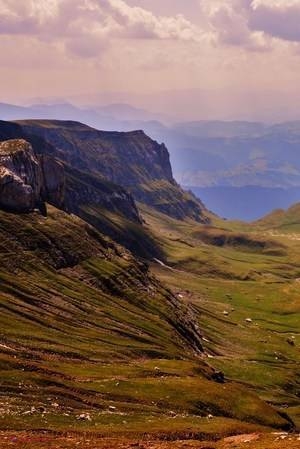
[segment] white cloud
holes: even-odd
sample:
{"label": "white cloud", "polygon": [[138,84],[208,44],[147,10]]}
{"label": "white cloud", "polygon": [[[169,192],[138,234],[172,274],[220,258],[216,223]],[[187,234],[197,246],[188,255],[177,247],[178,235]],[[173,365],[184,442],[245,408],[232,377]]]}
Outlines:
{"label": "white cloud", "polygon": [[80,56],[87,57],[97,56],[97,52],[101,53],[110,40],[115,38],[132,39],[147,39],[197,41],[202,39],[202,32],[182,15],[170,16],[158,16],[143,8],[130,6],[124,0],[28,0],[24,1],[16,0],[0,0],[0,35],[30,35],[40,40],[57,41],[63,41],[67,50]]}
{"label": "white cloud", "polygon": [[296,6],[300,6],[300,0],[253,0],[252,3],[252,7],[255,9],[261,6],[267,7],[270,8],[275,8],[284,9]]}
{"label": "white cloud", "polygon": [[208,43],[214,42],[218,46],[230,46],[252,51],[267,51],[275,45],[275,40],[300,42],[300,0],[199,0],[199,11],[202,11],[201,26],[191,22],[183,14],[169,15],[158,15],[143,7],[129,5],[125,0],[0,0],[0,34],[7,36],[22,35],[41,41],[58,44],[70,54],[85,58],[92,58],[101,56],[114,40],[120,39],[195,42],[204,47]]}
{"label": "white cloud", "polygon": [[248,50],[267,50],[275,45],[274,38],[278,40],[300,42],[300,0],[212,0],[208,2],[207,0],[200,0],[200,6],[209,26],[214,33],[218,43],[227,45],[243,47]]}
{"label": "white cloud", "polygon": [[249,27],[249,16],[251,0],[215,0],[208,2],[202,0],[200,3],[203,13],[206,16],[208,24],[214,34],[217,41],[220,44],[242,47],[248,50],[261,51],[269,49],[269,40],[258,30],[251,30]]}
{"label": "white cloud", "polygon": [[163,16],[156,16],[151,12],[139,7],[132,7],[122,0],[98,0],[99,5],[115,22],[119,27],[119,32],[123,37],[147,39],[169,39],[192,40],[197,40],[199,37],[199,31],[196,26],[191,23],[182,15],[171,16],[167,17]]}

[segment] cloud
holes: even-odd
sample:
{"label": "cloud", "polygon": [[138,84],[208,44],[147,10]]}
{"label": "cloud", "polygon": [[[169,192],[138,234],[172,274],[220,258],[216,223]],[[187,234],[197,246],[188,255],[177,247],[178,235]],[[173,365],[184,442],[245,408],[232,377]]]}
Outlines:
{"label": "cloud", "polygon": [[0,35],[23,35],[32,36],[39,40],[53,42],[57,41],[63,42],[67,51],[82,57],[93,57],[102,52],[112,39],[143,39],[199,41],[202,36],[200,30],[182,15],[168,16],[158,16],[141,7],[129,6],[124,0],[29,0],[25,2],[18,0],[0,0]]}
{"label": "cloud", "polygon": [[300,42],[300,0],[254,0],[251,5],[251,10],[249,16],[249,27],[252,29],[261,31],[270,36],[288,41]]}
{"label": "cloud", "polygon": [[214,33],[217,43],[226,45],[242,47],[248,50],[257,51],[264,51],[269,49],[269,39],[259,30],[252,30],[249,26],[249,14],[251,10],[251,0],[216,0],[209,2],[202,0],[200,4],[203,14],[206,16],[208,24],[212,32]]}
{"label": "cloud", "polygon": [[98,0],[99,5],[115,22],[119,27],[119,33],[122,37],[142,39],[168,39],[191,40],[197,40],[199,37],[199,31],[196,26],[179,14],[175,16],[157,16],[145,9],[138,7],[132,7],[122,0]]}
{"label": "cloud", "polygon": [[242,47],[248,50],[262,51],[271,49],[274,44],[274,38],[284,41],[300,42],[300,0],[211,0],[213,1],[200,0],[200,6],[210,28],[214,34],[216,41],[220,44]]}
{"label": "cloud", "polygon": [[207,43],[213,43],[217,46],[228,46],[256,52],[267,51],[274,47],[276,40],[300,42],[300,0],[199,0],[201,17],[197,26],[182,14],[164,15],[155,14],[144,7],[129,5],[126,0],[0,0],[0,35],[9,36],[23,36],[43,42],[57,44],[70,55],[82,58],[98,58],[110,47],[112,42],[117,40],[164,41],[196,42],[203,48]]}

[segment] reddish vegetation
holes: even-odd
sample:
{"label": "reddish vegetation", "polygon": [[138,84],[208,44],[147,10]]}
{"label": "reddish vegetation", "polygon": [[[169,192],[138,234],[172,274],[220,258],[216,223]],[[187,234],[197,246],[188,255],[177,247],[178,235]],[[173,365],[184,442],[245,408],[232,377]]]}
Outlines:
{"label": "reddish vegetation", "polygon": [[262,434],[248,434],[226,438],[216,442],[192,441],[138,441],[123,439],[111,439],[92,436],[89,434],[77,436],[72,435],[62,436],[48,434],[0,432],[0,449],[12,448],[19,449],[71,449],[79,447],[82,449],[229,449],[233,448],[238,449],[242,448],[253,449],[284,449],[288,448],[295,449],[300,449],[300,436],[295,434],[291,435],[282,433]]}

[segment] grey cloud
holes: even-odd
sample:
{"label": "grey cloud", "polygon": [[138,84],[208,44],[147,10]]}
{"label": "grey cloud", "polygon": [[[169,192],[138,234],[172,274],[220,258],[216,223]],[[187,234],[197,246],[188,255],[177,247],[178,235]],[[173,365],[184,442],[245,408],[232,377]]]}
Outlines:
{"label": "grey cloud", "polygon": [[260,1],[252,2],[252,7],[249,14],[249,27],[254,30],[262,31],[270,36],[284,40],[291,41],[300,42],[300,2],[286,0],[284,1],[274,1]]}
{"label": "grey cloud", "polygon": [[226,44],[235,45],[244,45],[249,44],[250,40],[249,30],[247,24],[246,18],[242,15],[237,13],[234,9],[224,6],[214,12],[211,16],[210,20],[211,24],[219,34],[219,40]]}
{"label": "grey cloud", "polygon": [[86,59],[93,58],[98,56],[102,53],[107,50],[108,46],[109,45],[107,41],[103,41],[99,42],[99,39],[95,39],[91,34],[91,36],[84,38],[86,39],[78,38],[67,39],[65,45],[67,50],[72,54],[80,57]]}
{"label": "grey cloud", "polygon": [[251,30],[249,27],[249,12],[251,8],[251,0],[215,0],[208,3],[204,0],[200,4],[204,15],[206,16],[208,24],[215,36],[218,43],[227,45],[240,47],[254,51],[264,51],[269,49],[269,41],[257,30]]}

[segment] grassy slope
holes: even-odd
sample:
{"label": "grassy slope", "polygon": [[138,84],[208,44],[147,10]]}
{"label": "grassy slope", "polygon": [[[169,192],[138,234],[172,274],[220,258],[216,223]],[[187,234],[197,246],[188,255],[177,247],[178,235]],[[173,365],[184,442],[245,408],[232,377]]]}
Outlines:
{"label": "grassy slope", "polygon": [[[300,323],[299,283],[300,271],[300,244],[293,234],[280,235],[259,225],[246,225],[219,221],[215,223],[215,227],[202,226],[191,223],[181,223],[167,218],[152,211],[144,209],[144,216],[149,227],[163,244],[168,262],[173,270],[154,264],[153,272],[183,298],[192,305],[198,313],[200,326],[204,334],[206,351],[210,354],[208,359],[212,365],[224,371],[227,378],[233,379],[255,391],[264,399],[280,407],[282,411],[286,412],[300,425],[299,389],[300,359],[299,349],[300,341],[299,327]],[[251,318],[252,322],[247,323],[246,318]]]}
{"label": "grassy slope", "polygon": [[298,233],[300,232],[300,203],[294,205],[287,210],[278,209],[274,211],[265,217],[260,220],[256,221],[256,226],[268,230],[273,230],[277,233],[287,233],[292,234],[293,232]]}
{"label": "grassy slope", "polygon": [[[93,431],[106,435],[155,435],[213,437],[251,431],[261,426],[285,427],[288,423],[274,409],[236,382],[220,384],[212,380],[213,371],[195,351],[190,335],[197,337],[191,313],[186,305],[163,288],[155,279],[148,276],[145,265],[136,261],[127,251],[108,241],[92,228],[77,218],[50,207],[48,218],[36,214],[19,216],[0,212],[0,246],[1,270],[0,321],[1,331],[0,354],[0,390],[1,396],[0,425],[2,429],[33,429]],[[77,420],[82,412],[90,414],[91,419]],[[209,413],[217,416],[211,421],[206,418]]]}

